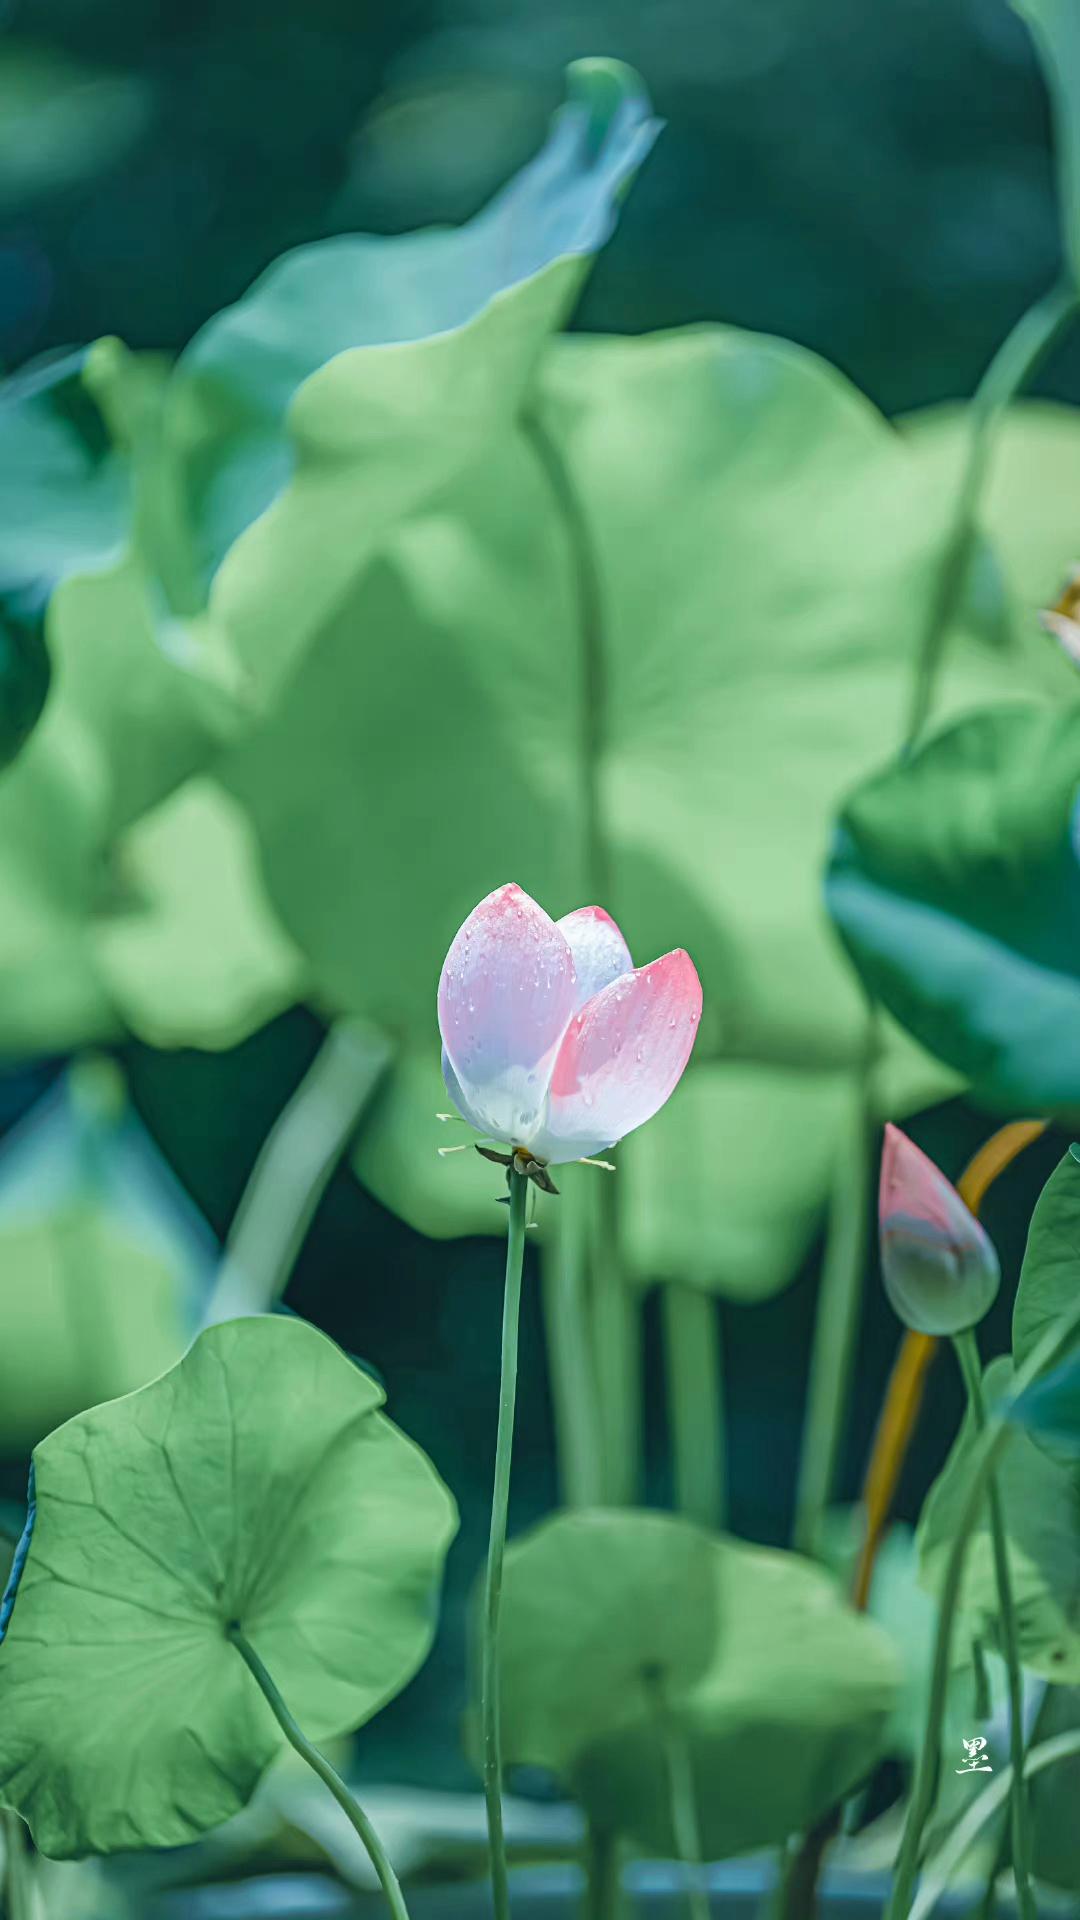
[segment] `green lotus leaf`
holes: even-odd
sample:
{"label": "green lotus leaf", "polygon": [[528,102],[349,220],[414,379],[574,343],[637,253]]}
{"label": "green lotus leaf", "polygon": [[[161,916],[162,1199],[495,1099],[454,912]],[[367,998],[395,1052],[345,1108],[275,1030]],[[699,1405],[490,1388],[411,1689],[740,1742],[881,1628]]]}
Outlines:
{"label": "green lotus leaf", "polygon": [[827,900],[838,928],[868,987],[918,1040],[970,1080],[979,1099],[1006,1112],[1069,1114],[1080,1109],[1080,872],[1075,847],[1080,764],[1080,710],[1019,705],[988,710],[941,732],[907,762],[886,768],[855,791],[840,816],[827,882]]}
{"label": "green lotus leaf", "polygon": [[[1080,1837],[1074,1812],[1080,1798],[1080,1755],[1074,1754],[1040,1771],[1031,1781],[1030,1794],[1033,1845],[1032,1864],[1038,1879],[1073,1892],[1080,1892]],[[1057,1685],[1047,1691],[1039,1711],[1039,1742],[1080,1728],[1080,1689]]]}
{"label": "green lotus leaf", "polygon": [[[508,1548],[505,1563],[499,1657],[504,1760],[509,1764],[530,1763],[564,1773],[594,1739],[630,1725],[647,1710],[649,1687],[660,1685],[667,1700],[677,1700],[703,1675],[721,1628],[712,1573],[713,1545],[707,1533],[685,1520],[665,1514],[630,1510],[591,1510],[557,1515]],[[479,1641],[480,1607],[476,1604],[474,1642]]]}
{"label": "green lotus leaf", "polygon": [[[808,1827],[864,1778],[885,1752],[886,1731],[898,1694],[900,1670],[893,1646],[876,1624],[851,1610],[828,1575],[796,1556],[717,1538],[710,1545],[719,1629],[711,1664],[701,1680],[673,1703],[674,1718],[688,1745],[703,1854],[713,1860],[783,1840]],[[599,1828],[626,1833],[640,1846],[669,1856],[678,1850],[671,1825],[664,1749],[646,1713],[586,1750],[573,1769],[571,1784]]]}
{"label": "green lotus leaf", "polygon": [[[1016,620],[1034,634],[1037,612],[1055,603],[1068,572],[1080,559],[1080,538],[1074,504],[1080,485],[1080,419],[1077,408],[1042,400],[1022,400],[1009,407],[995,431],[992,456],[979,503],[979,524],[986,538],[973,560],[966,601],[968,615],[992,634]],[[970,418],[964,406],[943,405],[907,416],[901,425],[932,487],[958,488],[970,441]],[[1046,635],[1042,674],[1047,690],[1065,698],[1076,690],[1076,668],[1066,660],[1056,642]]]}
{"label": "green lotus leaf", "polygon": [[[1080,1678],[1080,1467],[1053,1458],[1025,1432],[1017,1431],[1001,1455],[997,1471],[1006,1528],[1021,1661],[1029,1668],[1058,1683],[1075,1684]],[[923,1508],[917,1536],[922,1584],[936,1596],[966,1497],[977,1434],[970,1413]],[[978,1633],[998,1645],[997,1597],[989,1519],[984,1507],[971,1539],[963,1575],[960,1604]],[[1012,1377],[1012,1363],[1004,1357],[992,1363],[985,1375],[985,1394],[991,1406],[1005,1394]]]}
{"label": "green lotus leaf", "polygon": [[1074,1306],[1080,1281],[1080,1161],[1076,1147],[1065,1154],[1043,1188],[1032,1215],[1013,1311],[1012,1335],[1014,1364],[1018,1369],[1026,1363],[1048,1331]]}
{"label": "green lotus leaf", "polygon": [[[484,455],[491,438],[510,429],[547,336],[564,321],[593,255],[611,233],[617,203],[659,131],[639,77],[616,61],[583,61],[568,69],[568,96],[542,152],[466,227],[392,237],[344,236],[295,251],[275,264],[242,302],[208,324],[181,359],[169,396],[169,445],[181,455],[184,504],[215,631],[224,634],[262,700],[270,698],[395,523]],[[349,485],[334,478],[345,467]]]}
{"label": "green lotus leaf", "polygon": [[153,1046],[230,1047],[303,996],[303,972],[300,957],[275,919],[264,893],[249,821],[229,795],[213,779],[195,777],[136,822],[113,845],[110,860],[113,893],[92,922],[94,964],[126,1029]]}
{"label": "green lotus leaf", "polygon": [[30,1447],[54,1426],[89,1405],[141,1386],[176,1360],[186,1344],[217,1257],[213,1237],[169,1173],[129,1105],[115,1071],[108,1062],[82,1060],[37,1104],[0,1146],[0,1309],[6,1334],[0,1349],[0,1448],[14,1455]]}
{"label": "green lotus leaf", "polygon": [[1013,5],[1031,30],[1054,105],[1061,219],[1065,249],[1075,275],[1080,273],[1080,17],[1072,0],[1013,0]]}
{"label": "green lotus leaf", "polygon": [[[327,1005],[363,1012],[399,1039],[409,1084],[388,1086],[356,1163],[377,1194],[416,1224],[445,1232],[498,1227],[486,1186],[434,1152],[448,1137],[431,1118],[446,1103],[437,1072],[432,1000],[442,958],[461,919],[494,884],[513,876],[555,914],[596,898],[616,916],[640,960],[685,944],[702,973],[706,1005],[693,1067],[729,1066],[731,1080],[677,1096],[666,1137],[655,1122],[627,1150],[651,1192],[660,1194],[697,1118],[709,1107],[721,1140],[737,1138],[750,1070],[767,1069],[756,1102],[774,1138],[783,1100],[815,1115],[814,1171],[787,1200],[765,1151],[733,1201],[730,1237],[711,1192],[699,1192],[679,1239],[718,1286],[755,1295],[786,1283],[823,1202],[838,1082],[858,1068],[866,1008],[823,915],[817,878],[840,795],[897,744],[941,541],[942,504],[904,443],[837,373],[798,349],[725,329],[696,329],[643,341],[561,339],[551,343],[520,411],[475,464],[344,577],[328,551],[344,544],[310,490],[294,481],[260,525],[317,629],[275,712],[229,759],[225,776],[254,818],[271,894]],[[1009,632],[1002,641],[960,635],[942,699],[953,706],[1036,681],[1047,656],[1041,639]],[[271,651],[290,646],[295,609],[266,594],[262,551],[243,539],[228,561],[236,613]],[[893,1114],[956,1085],[892,1034],[879,1070],[883,1102]],[[364,519],[367,463],[340,441],[316,463],[351,529]],[[630,1268],[652,1277],[661,1233],[639,1217],[622,1234]],[[320,600],[327,564],[336,580],[333,606]]]}
{"label": "green lotus leaf", "polygon": [[0,1791],[27,1821],[42,1852],[55,1857],[184,1843],[242,1808],[283,1738],[225,1629],[238,1622],[311,1738],[325,1740],[363,1723],[406,1683],[431,1645],[440,1565],[456,1525],[452,1499],[423,1454],[379,1412],[382,1391],[331,1342],[299,1319],[259,1316],[210,1328],[175,1368],[140,1391],[77,1416],[35,1448],[36,1516],[0,1659]]}

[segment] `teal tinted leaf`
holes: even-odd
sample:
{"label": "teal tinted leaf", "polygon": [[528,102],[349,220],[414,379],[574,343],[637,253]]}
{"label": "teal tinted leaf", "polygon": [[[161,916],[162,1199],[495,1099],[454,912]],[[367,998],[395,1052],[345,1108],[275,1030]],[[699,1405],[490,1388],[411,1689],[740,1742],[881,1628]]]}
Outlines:
{"label": "teal tinted leaf", "polygon": [[[838,798],[896,744],[940,539],[941,505],[899,436],[832,370],[797,349],[723,329],[697,329],[644,341],[556,340],[546,351],[527,397],[470,467],[384,541],[374,562],[355,552],[370,470],[362,448],[339,434],[323,458],[326,504],[301,473],[226,563],[232,617],[248,632],[243,647],[290,654],[297,621],[312,621],[312,637],[277,709],[230,760],[225,775],[256,821],[270,892],[327,1005],[360,1012],[403,1040],[416,1098],[387,1089],[372,1126],[395,1128],[393,1145],[361,1143],[359,1164],[376,1191],[417,1223],[474,1231],[488,1203],[453,1161],[440,1162],[432,995],[449,941],[473,904],[509,873],[556,915],[598,897],[620,922],[637,959],[686,945],[702,974],[706,1003],[694,1064],[732,1067],[731,1096],[718,1123],[728,1141],[738,1133],[743,1068],[802,1080],[791,1099],[805,1115],[819,1089],[855,1072],[864,1052],[865,1005],[823,916],[817,880]],[[779,1175],[763,1152],[729,1242],[701,1184],[678,1241],[746,1294],[784,1285],[825,1195],[820,1173],[778,1201]],[[994,643],[959,640],[944,697],[952,705],[1028,683],[1028,646],[1014,634]],[[891,1033],[879,1078],[892,1114],[953,1084]],[[674,1106],[666,1142],[652,1124],[630,1146],[638,1166],[656,1150],[655,1194],[679,1153]],[[829,1165],[830,1090],[821,1099],[813,1160]],[[630,1264],[652,1278],[662,1230],[650,1228]],[[335,909],[327,911],[325,873],[335,875]],[[415,1199],[405,1169],[423,1166]]]}
{"label": "teal tinted leaf", "polygon": [[45,360],[0,384],[0,606],[25,616],[41,615],[54,583],[68,571],[106,563],[121,547],[130,506],[130,481],[85,378],[90,349]]}
{"label": "teal tinted leaf", "polygon": [[[1070,1684],[1080,1680],[1080,1468],[1052,1457],[1025,1432],[1017,1431],[1001,1454],[997,1474],[1004,1513],[1021,1661],[1045,1678]],[[923,1509],[917,1534],[922,1585],[937,1595],[968,1487],[977,1434],[969,1414]],[[984,1507],[971,1540],[964,1571],[960,1603],[975,1632],[999,1647],[996,1582],[988,1516]],[[1011,1362],[1004,1357],[987,1368],[984,1391],[991,1406],[1005,1394],[1012,1377]]]}
{"label": "teal tinted leaf", "polygon": [[1074,1357],[1035,1381],[1020,1394],[1009,1416],[1026,1429],[1034,1440],[1053,1456],[1080,1462],[1080,1360]]}
{"label": "teal tinted leaf", "polygon": [[147,82],[134,72],[112,70],[75,61],[52,46],[18,41],[9,29],[0,56],[0,210],[9,217],[23,215],[28,201],[80,185],[120,159],[142,132],[149,114],[150,98]]}
{"label": "teal tinted leaf", "polygon": [[209,1284],[216,1253],[212,1236],[157,1154],[106,1062],[85,1062],[72,1069],[7,1138],[0,1150],[0,1311],[6,1331],[0,1351],[0,1445],[11,1454],[32,1446],[46,1431],[86,1406],[140,1386],[174,1362],[183,1350]]}
{"label": "teal tinted leaf", "polygon": [[[648,1685],[658,1681],[668,1699],[678,1698],[703,1675],[721,1630],[713,1572],[713,1544],[708,1535],[687,1521],[668,1515],[627,1510],[580,1512],[555,1516],[512,1545],[506,1554],[499,1653],[504,1756],[508,1764],[527,1762],[564,1772],[593,1739],[629,1726],[648,1710]],[[478,1647],[480,1605],[476,1605],[474,1643]]]}
{"label": "teal tinted leaf", "polygon": [[1061,219],[1065,249],[1074,276],[1080,274],[1080,16],[1072,0],[1013,0],[1013,4],[1030,28],[1054,105]]}
{"label": "teal tinted leaf", "polygon": [[1080,866],[1077,855],[1077,795],[1080,788],[1080,711],[1016,706],[976,714],[933,739],[909,761],[885,769],[858,788],[841,813],[828,875],[827,898],[834,920],[867,985],[922,1044],[971,1080],[977,1096],[1003,1111],[1067,1115],[1080,1109]]}
{"label": "teal tinted leaf", "polygon": [[282,1742],[277,1726],[225,1630],[237,1620],[311,1738],[324,1741],[362,1723],[405,1684],[431,1645],[441,1561],[455,1528],[454,1503],[426,1459],[378,1410],[382,1391],[324,1336],[297,1318],[255,1317],[205,1331],[179,1365],[140,1392],[81,1414],[34,1450],[38,1513],[0,1662],[0,1787],[27,1820],[41,1850],[54,1857],[184,1843],[240,1809]]}
{"label": "teal tinted leaf", "polygon": [[[889,1719],[897,1698],[900,1673],[893,1647],[877,1625],[849,1609],[829,1576],[796,1556],[717,1538],[711,1548],[720,1627],[712,1663],[702,1679],[675,1702],[676,1718],[689,1746],[703,1854],[713,1860],[779,1841],[811,1824],[865,1776],[882,1756]],[[573,1788],[598,1826],[626,1833],[639,1845],[669,1856],[674,1850],[663,1749],[648,1718],[642,1717],[588,1749],[573,1770]]]}
{"label": "teal tinted leaf", "polygon": [[[332,605],[342,581],[400,515],[457,473],[512,416],[544,339],[565,317],[591,256],[612,231],[617,202],[659,131],[639,78],[617,62],[593,62],[570,67],[567,100],[541,153],[465,227],[391,237],[349,235],[299,249],[277,262],[242,301],[209,323],[180,360],[169,398],[170,433],[183,461],[182,491],[204,591],[235,540],[267,509],[290,478],[313,512],[327,512],[345,534],[326,471],[344,455],[365,483],[364,514],[326,557],[331,579],[320,591],[322,606]],[[243,600],[224,580],[218,613],[239,643],[240,656],[259,685],[279,675],[303,636],[296,634],[286,655],[249,632]],[[267,526],[248,565],[274,569],[262,590],[269,607],[289,578],[273,564],[278,534]],[[292,618],[310,631],[309,583],[291,588]]]}
{"label": "teal tinted leaf", "polygon": [[1014,1306],[1012,1332],[1014,1365],[1022,1368],[1052,1326],[1074,1307],[1080,1283],[1080,1164],[1075,1147],[1065,1154],[1042,1190],[1031,1219]]}

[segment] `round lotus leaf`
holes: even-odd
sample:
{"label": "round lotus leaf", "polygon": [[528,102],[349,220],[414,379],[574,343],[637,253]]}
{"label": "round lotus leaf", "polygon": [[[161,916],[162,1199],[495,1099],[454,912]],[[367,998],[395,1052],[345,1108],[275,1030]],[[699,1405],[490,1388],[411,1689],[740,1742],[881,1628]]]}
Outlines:
{"label": "round lotus leaf", "polygon": [[453,1501],[425,1456],[378,1411],[382,1390],[331,1341],[301,1320],[267,1317],[228,1322],[203,1333],[180,1363],[141,1391],[81,1413],[35,1449],[36,1513],[0,1659],[0,1794],[25,1817],[41,1851],[54,1857],[183,1844],[241,1809],[283,1740],[275,1720],[225,1630],[238,1622],[309,1736],[324,1741],[362,1724],[405,1684],[430,1648],[442,1560],[457,1523]]}
{"label": "round lotus leaf", "polygon": [[[688,1693],[667,1703],[689,1745],[703,1852],[711,1860],[782,1841],[793,1832],[806,1828],[865,1776],[880,1758],[900,1682],[899,1659],[880,1627],[848,1607],[831,1578],[798,1556],[717,1538],[709,1545],[716,1614],[722,1623],[708,1670]],[[588,1748],[572,1771],[570,1783],[597,1825],[624,1832],[642,1847],[668,1856],[675,1851],[665,1754],[654,1716],[646,1712]],[[680,1604],[674,1609],[672,1627],[692,1630],[690,1611]]]}
{"label": "round lotus leaf", "polygon": [[555,1516],[512,1545],[506,1554],[500,1644],[500,1678],[504,1759],[509,1763],[531,1763],[562,1772],[591,1740],[630,1724],[643,1713],[654,1681],[675,1698],[702,1675],[713,1652],[719,1622],[709,1535],[686,1520],[654,1512],[590,1510]]}

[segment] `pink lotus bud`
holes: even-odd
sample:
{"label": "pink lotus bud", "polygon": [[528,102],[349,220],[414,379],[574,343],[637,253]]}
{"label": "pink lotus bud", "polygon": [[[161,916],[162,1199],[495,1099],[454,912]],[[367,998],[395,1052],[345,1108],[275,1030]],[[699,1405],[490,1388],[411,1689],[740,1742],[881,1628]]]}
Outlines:
{"label": "pink lotus bud", "polygon": [[976,1325],[990,1308],[1000,1285],[1000,1271],[996,1253],[984,1229],[940,1170],[900,1129],[886,1126],[879,1194],[879,1224],[882,1273],[887,1295],[899,1318],[911,1329],[934,1336],[953,1335]]}

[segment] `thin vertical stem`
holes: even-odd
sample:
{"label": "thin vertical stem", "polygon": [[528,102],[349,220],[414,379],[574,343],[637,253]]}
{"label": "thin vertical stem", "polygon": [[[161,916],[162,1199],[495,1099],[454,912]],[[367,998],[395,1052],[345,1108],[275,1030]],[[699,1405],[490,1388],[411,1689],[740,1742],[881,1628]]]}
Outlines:
{"label": "thin vertical stem", "polygon": [[205,1325],[271,1309],[284,1293],[303,1242],[329,1179],[391,1059],[390,1045],[381,1033],[367,1025],[344,1018],[333,1025],[307,1073],[275,1122],[260,1151],[230,1229],[217,1279],[205,1316]]}
{"label": "thin vertical stem", "polygon": [[[1010,1712],[1010,1755],[1012,1768],[1011,1821],[1014,1872],[1021,1920],[1037,1920],[1037,1910],[1031,1886],[1031,1851],[1024,1766],[1023,1683],[1019,1657],[1017,1626],[1000,1487],[995,1473],[988,1478],[987,1492],[1003,1653],[1007,1670]],[[986,1427],[986,1411],[982,1388],[981,1367],[974,1333],[970,1329],[955,1336],[953,1342],[976,1427],[982,1433]]]}
{"label": "thin vertical stem", "polygon": [[609,1505],[632,1505],[639,1498],[642,1445],[642,1374],[641,1299],[637,1289],[628,1284],[619,1259],[614,1181],[609,1179],[593,1189],[592,1242],[592,1325],[603,1470],[603,1499]]}
{"label": "thin vertical stem", "polygon": [[583,1907],[583,1920],[620,1920],[623,1905],[621,1883],[621,1850],[617,1836],[608,1829],[597,1828],[591,1821],[586,1828],[584,1854],[585,1881]]}
{"label": "thin vertical stem", "polygon": [[604,1475],[588,1304],[589,1169],[567,1167],[560,1170],[560,1199],[553,1212],[553,1230],[542,1250],[542,1283],[547,1347],[562,1503],[570,1509],[601,1505],[604,1499]]}
{"label": "thin vertical stem", "polygon": [[726,1511],[726,1491],[720,1318],[718,1303],[711,1294],[689,1283],[666,1283],[661,1294],[667,1391],[667,1410],[673,1462],[675,1501],[678,1511],[710,1528],[723,1527]]}
{"label": "thin vertical stem", "polygon": [[364,1846],[386,1895],[393,1920],[410,1920],[400,1885],[392,1865],[372,1824],[334,1768],[304,1734],[295,1720],[267,1669],[237,1623],[232,1623],[227,1631],[228,1637],[253,1676],[288,1742],[325,1784],[349,1820]]}
{"label": "thin vertical stem", "polygon": [[510,1165],[509,1219],[503,1313],[499,1404],[492,1509],[484,1591],[481,1678],[481,1707],[484,1785],[495,1920],[511,1920],[503,1822],[500,1700],[499,1695],[498,1636],[516,1398],[519,1328],[528,1178]]}
{"label": "thin vertical stem", "polygon": [[648,1685],[668,1783],[672,1829],[677,1858],[686,1871],[687,1904],[690,1920],[709,1920],[710,1902],[702,1878],[702,1852],[691,1752],[684,1728],[670,1709],[660,1679],[650,1677]]}
{"label": "thin vertical stem", "polygon": [[840,1141],[831,1192],[825,1249],[816,1314],[796,1499],[793,1544],[797,1551],[813,1556],[820,1552],[823,1521],[832,1496],[838,1458],[849,1408],[851,1375],[860,1319],[865,1270],[872,1127],[868,1096],[868,1072],[862,1073],[856,1088],[852,1111]]}
{"label": "thin vertical stem", "polygon": [[906,751],[915,746],[930,716],[936,680],[963,585],[975,538],[978,506],[997,425],[1006,406],[1028,382],[1076,312],[1079,294],[1069,281],[1050,289],[1024,313],[994,355],[971,401],[969,441],[960,482],[921,641],[905,737]]}

